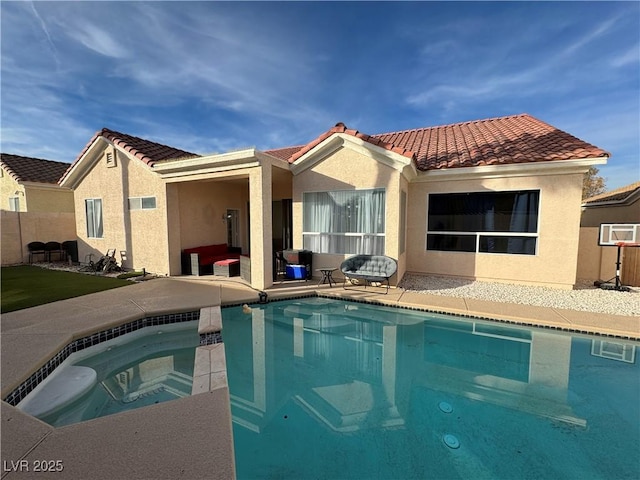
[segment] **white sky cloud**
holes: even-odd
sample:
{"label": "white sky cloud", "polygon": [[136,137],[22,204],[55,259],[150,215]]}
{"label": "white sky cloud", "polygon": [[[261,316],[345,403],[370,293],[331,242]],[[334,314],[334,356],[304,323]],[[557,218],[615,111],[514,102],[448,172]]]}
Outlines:
{"label": "white sky cloud", "polygon": [[593,3],[586,8],[578,3],[404,3],[392,9],[391,4],[171,2],[2,2],[2,150],[24,154],[46,143],[51,159],[72,160],[96,130],[104,126],[202,153],[252,145],[265,149],[308,142],[340,120],[368,134],[526,112],[552,123],[555,118],[571,118],[578,131],[598,132],[599,117],[608,119],[602,130],[617,129],[618,135],[584,139],[614,152],[617,146],[596,143],[601,138],[624,145],[620,158],[638,157],[638,122],[640,47],[637,40],[639,5],[626,3]]}

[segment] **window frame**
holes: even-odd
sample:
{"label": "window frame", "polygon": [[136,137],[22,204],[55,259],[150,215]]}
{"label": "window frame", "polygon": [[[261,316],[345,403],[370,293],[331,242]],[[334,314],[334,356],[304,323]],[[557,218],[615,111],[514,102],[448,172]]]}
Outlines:
{"label": "window frame", "polygon": [[[157,203],[156,196],[140,196],[138,197],[129,197],[127,203],[129,211],[136,210],[153,210],[157,209]],[[145,200],[153,199],[153,206],[144,206]],[[140,205],[132,205],[132,203],[138,203],[133,201],[138,201]]]}
{"label": "window frame", "polygon": [[[425,250],[431,252],[464,253],[499,255],[506,255],[537,256],[539,249],[540,223],[542,199],[541,189],[518,189],[516,190],[478,191],[444,192],[427,193],[426,223],[427,229],[426,228]],[[535,232],[517,232],[478,230],[432,230],[429,228],[431,197],[437,195],[459,195],[490,194],[500,194],[537,193],[537,206],[535,224]],[[495,237],[501,240],[519,239],[527,239],[531,238],[535,239],[535,246],[532,253],[515,252],[511,253],[507,251],[485,251],[482,246],[483,240],[491,237]],[[439,249],[429,248],[430,239],[429,235],[444,235],[473,238],[474,245],[474,249]]]}
{"label": "window frame", "polygon": [[[303,224],[302,233],[303,245],[308,245],[306,239],[312,236],[318,238],[317,242],[324,243],[331,237],[359,237],[361,246],[367,244],[371,244],[383,251],[378,252],[376,248],[373,249],[371,254],[375,254],[384,255],[386,247],[386,235],[387,223],[386,219],[387,207],[387,192],[385,187],[374,187],[372,188],[345,189],[339,190],[313,191],[303,192],[302,199],[302,210]],[[351,193],[358,192],[382,192],[383,198],[382,233],[362,232],[326,232],[306,230],[305,214],[306,196],[312,194],[325,194],[340,193],[347,192]],[[336,255],[350,255],[364,252],[353,252],[345,251],[335,252],[322,250],[314,250],[314,253]],[[382,239],[381,245],[373,239]],[[343,250],[350,250],[348,247]]]}
{"label": "window frame", "polygon": [[18,196],[10,196],[9,199],[9,211],[18,212],[20,211],[20,197]]}
{"label": "window frame", "polygon": [[[102,202],[102,198],[87,198],[85,201],[85,211],[87,234],[87,238],[94,238],[99,239],[104,238],[104,226]],[[99,202],[100,214],[100,221],[97,223],[95,212],[96,202]],[[91,205],[92,210],[90,216],[89,205]],[[91,219],[91,225],[89,224]]]}

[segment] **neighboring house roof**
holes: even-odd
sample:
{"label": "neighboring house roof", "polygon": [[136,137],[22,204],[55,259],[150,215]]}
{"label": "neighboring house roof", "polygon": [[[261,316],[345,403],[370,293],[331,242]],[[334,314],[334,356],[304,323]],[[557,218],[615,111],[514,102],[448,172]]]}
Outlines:
{"label": "neighboring house roof", "polygon": [[600,204],[623,203],[631,199],[631,197],[639,193],[640,193],[640,181],[607,192],[593,196],[584,200],[583,206],[596,206]]}
{"label": "neighboring house roof", "polygon": [[18,183],[30,182],[56,184],[69,167],[69,163],[55,161],[3,153],[0,153],[0,166],[5,169],[10,176]]}
{"label": "neighboring house roof", "polygon": [[346,127],[342,122],[302,147],[289,147],[266,152],[283,159],[289,153],[287,160],[292,163],[333,134],[340,133],[354,136],[372,144],[413,159],[418,170],[426,171],[447,168],[472,167],[491,165],[511,164],[559,160],[569,160],[611,156],[608,152],[581,140],[527,114],[516,115],[441,126],[423,128],[371,135],[367,135]]}

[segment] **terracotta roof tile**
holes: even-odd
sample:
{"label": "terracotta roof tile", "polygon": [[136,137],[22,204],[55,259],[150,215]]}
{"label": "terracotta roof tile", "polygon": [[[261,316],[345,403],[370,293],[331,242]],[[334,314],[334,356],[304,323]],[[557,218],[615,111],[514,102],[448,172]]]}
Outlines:
{"label": "terracotta roof tile", "polygon": [[526,114],[406,131],[386,133],[373,136],[392,144],[412,150],[416,153],[416,167],[421,170],[521,163],[529,162],[577,159],[610,156],[607,152]]}
{"label": "terracotta roof tile", "polygon": [[440,169],[523,163],[543,161],[568,160],[609,156],[609,153],[537,119],[527,114],[511,116],[433,127],[378,134],[370,136],[346,127],[343,123],[339,123],[334,127],[304,146],[279,149],[271,152],[278,152],[279,158],[285,158],[291,163],[301,157],[334,133],[342,133],[358,137],[370,143],[413,159],[417,169],[423,171]]}
{"label": "terracotta roof tile", "polygon": [[622,202],[638,191],[640,191],[640,181],[638,181],[629,185],[593,196],[584,200],[583,204],[594,204],[604,202]]}
{"label": "terracotta roof tile", "polygon": [[65,173],[61,180],[71,171],[71,169],[84,155],[99,137],[103,137],[141,160],[148,165],[151,166],[160,161],[176,159],[201,157],[200,155],[144,139],[105,128],[95,133]]}
{"label": "terracotta roof tile", "polygon": [[160,161],[181,158],[192,158],[199,157],[200,155],[137,137],[104,128],[94,135],[81,152],[73,163],[78,161],[88,150],[98,137],[103,137],[140,159],[147,164],[151,166]]}
{"label": "terracotta roof tile", "polygon": [[288,147],[270,150],[266,150],[265,153],[272,155],[283,160],[289,160],[290,157],[304,147],[304,145],[300,145],[298,146]]}
{"label": "terracotta roof tile", "polygon": [[395,152],[413,159],[414,154],[410,151],[381,139],[370,136],[353,129],[348,129],[343,122],[339,122],[332,128],[322,134],[312,141],[293,153],[288,159],[291,164],[335,133],[341,133],[359,138],[367,142],[388,150]]}
{"label": "terracotta roof tile", "polygon": [[71,164],[67,163],[3,153],[0,156],[0,164],[15,181],[20,182],[36,182],[41,183],[56,184]]}

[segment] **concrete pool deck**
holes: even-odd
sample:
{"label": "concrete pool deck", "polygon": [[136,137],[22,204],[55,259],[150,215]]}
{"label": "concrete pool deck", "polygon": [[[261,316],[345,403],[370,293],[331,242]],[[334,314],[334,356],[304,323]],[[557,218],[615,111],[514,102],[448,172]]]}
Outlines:
{"label": "concrete pool deck", "polygon": [[[63,471],[54,474],[61,479],[98,479],[143,478],[164,479],[233,478],[235,473],[228,387],[223,385],[206,393],[56,429],[3,402],[1,409],[1,442],[3,469],[1,479],[36,478],[43,475],[34,471],[38,461],[52,461],[52,466],[63,465]],[[129,286],[10,313],[2,315],[1,346],[2,399],[4,398],[71,340],[145,316],[191,311],[215,305],[257,302],[257,292],[239,281],[217,277],[175,277],[156,279]],[[415,293],[392,288],[386,296],[377,288],[345,290],[340,286],[317,285],[313,282],[285,282],[268,289],[269,300],[311,294],[317,291],[324,295],[419,308],[446,313],[495,319],[521,324],[640,340],[640,317],[600,314]]]}

